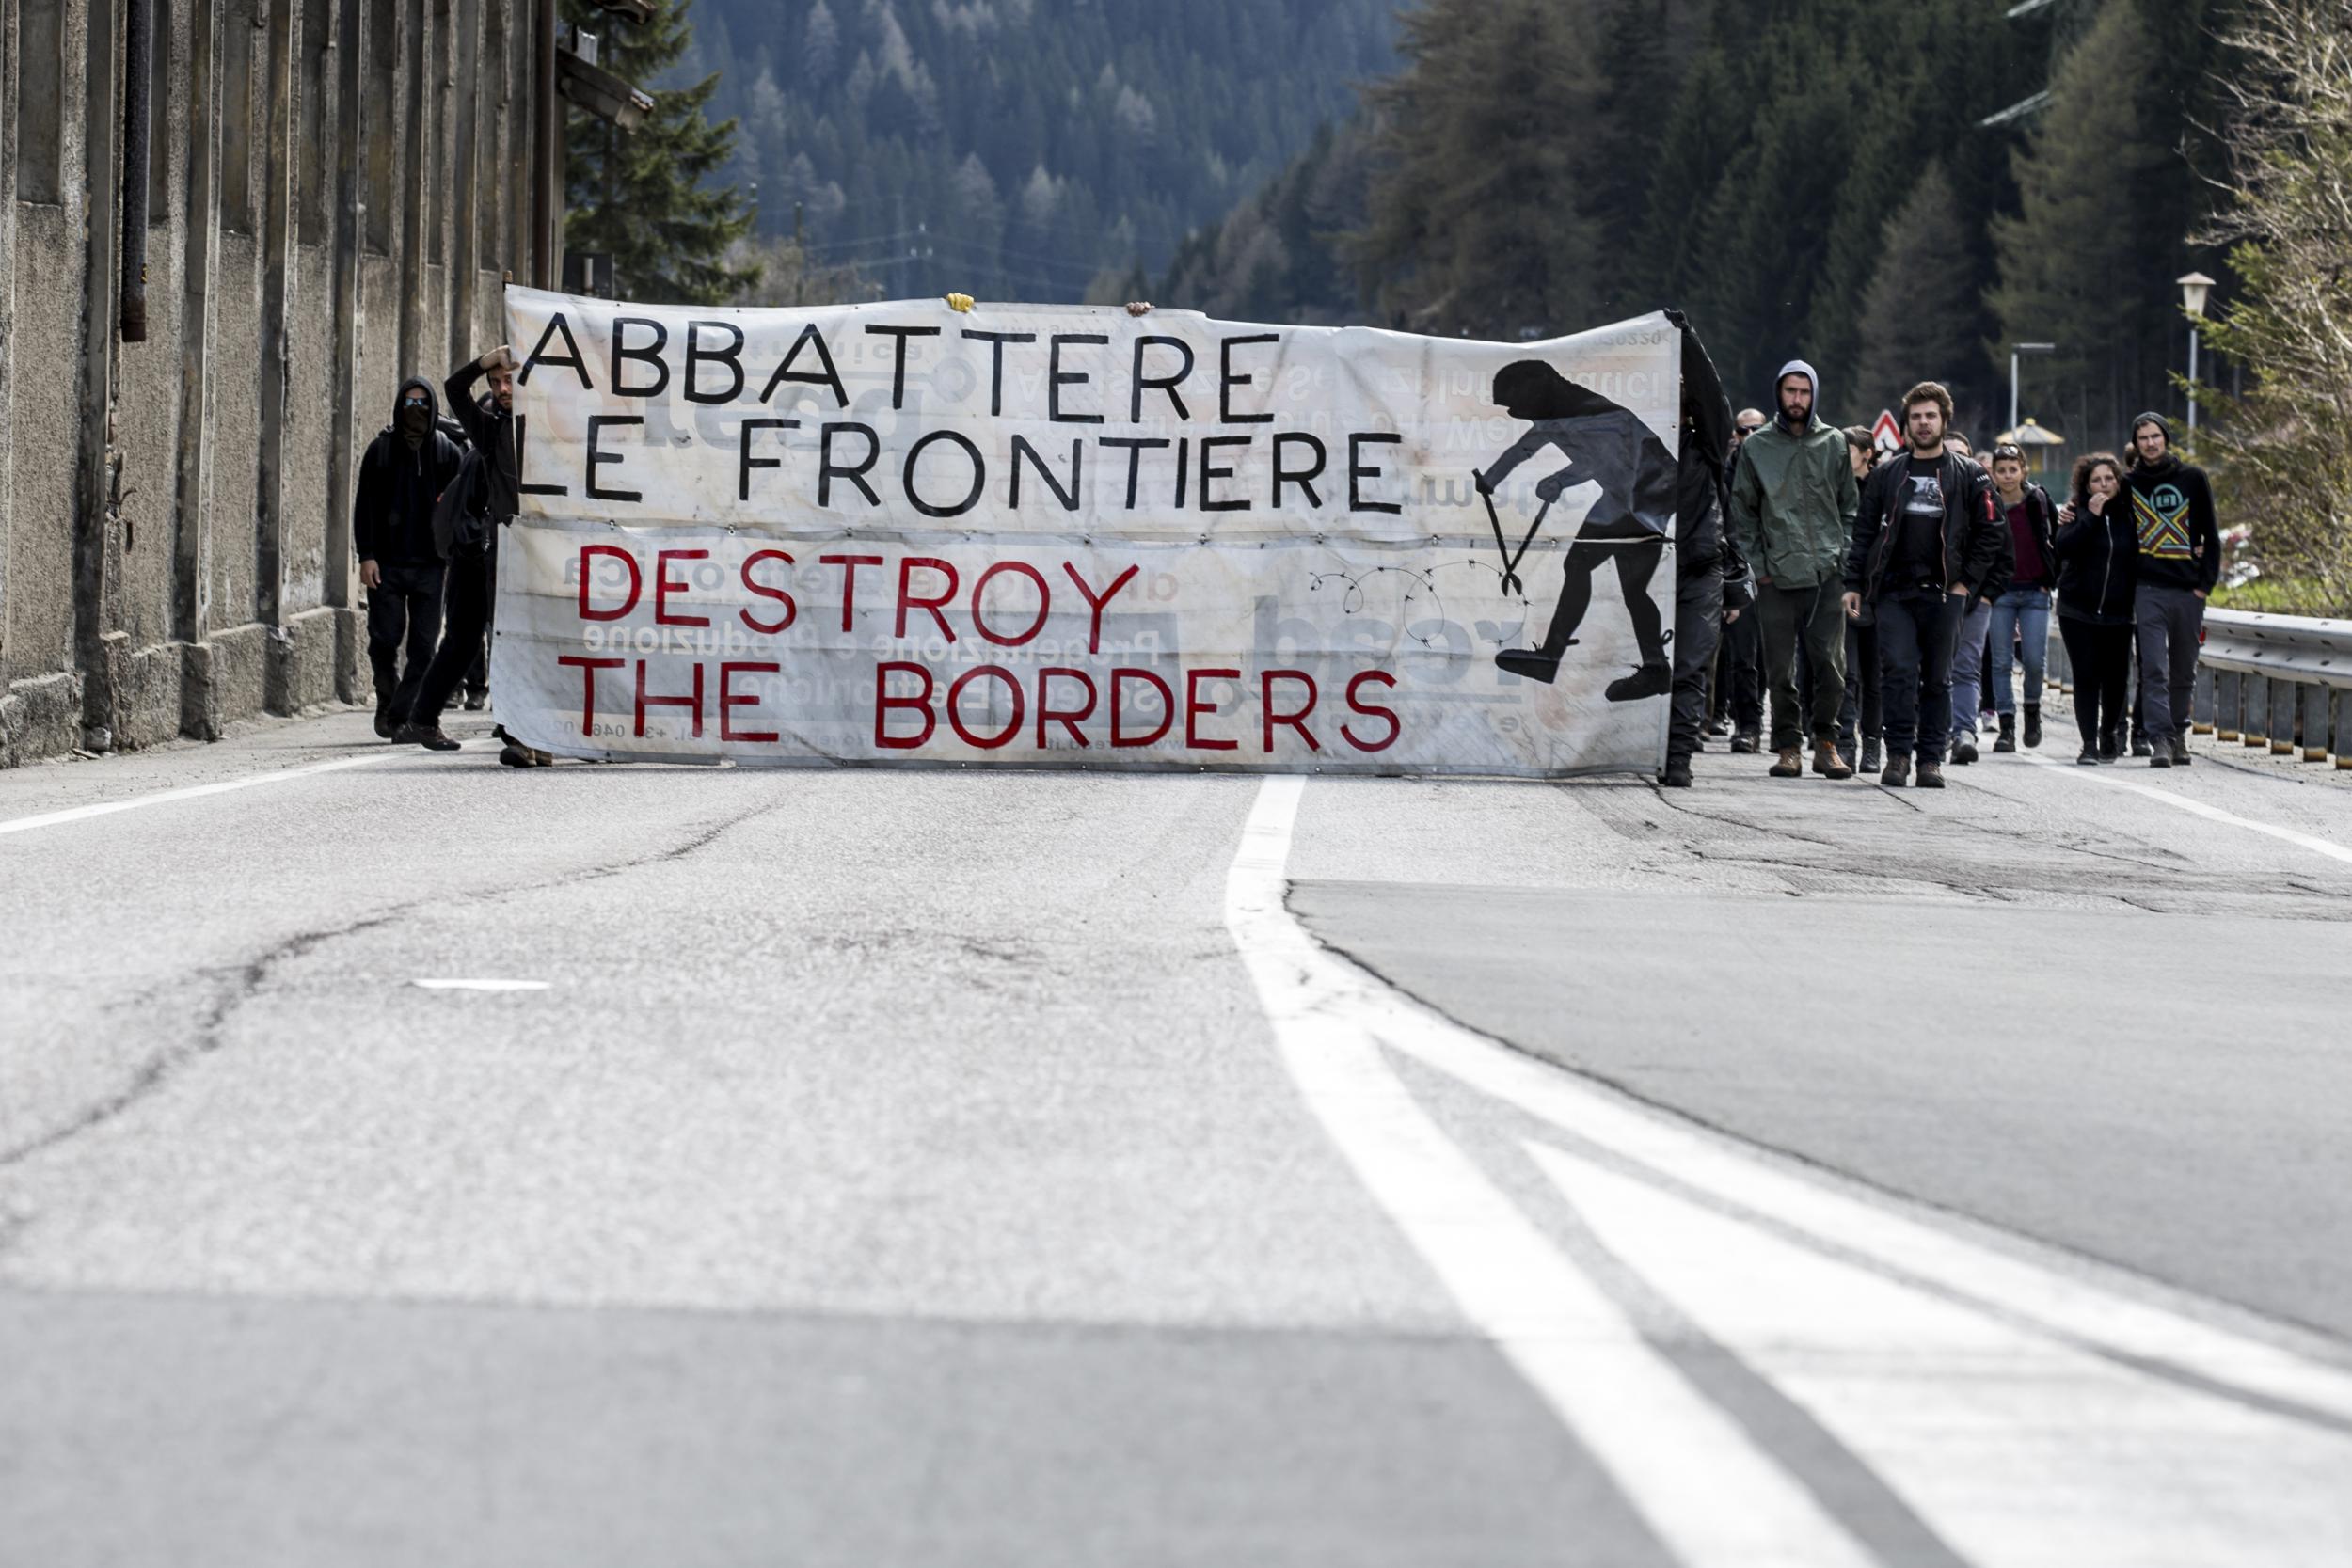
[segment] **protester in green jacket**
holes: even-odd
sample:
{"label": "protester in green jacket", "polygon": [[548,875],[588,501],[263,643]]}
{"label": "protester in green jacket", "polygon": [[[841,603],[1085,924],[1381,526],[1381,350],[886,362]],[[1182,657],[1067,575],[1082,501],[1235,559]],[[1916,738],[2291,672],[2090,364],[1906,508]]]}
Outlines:
{"label": "protester in green jacket", "polygon": [[1819,380],[1809,363],[1792,359],[1779,373],[1776,389],[1777,417],[1742,443],[1731,483],[1731,516],[1735,538],[1756,575],[1758,617],[1766,678],[1772,698],[1773,778],[1801,778],[1805,728],[1800,721],[1794,669],[1796,645],[1802,636],[1814,674],[1809,726],[1814,747],[1813,771],[1833,779],[1851,778],[1852,770],[1835,745],[1845,667],[1842,567],[1860,499],[1843,432],[1815,416]]}

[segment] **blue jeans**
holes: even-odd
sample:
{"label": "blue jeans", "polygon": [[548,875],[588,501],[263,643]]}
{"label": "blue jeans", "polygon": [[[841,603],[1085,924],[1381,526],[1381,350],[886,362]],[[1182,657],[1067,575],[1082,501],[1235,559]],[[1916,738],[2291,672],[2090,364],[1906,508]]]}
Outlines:
{"label": "blue jeans", "polygon": [[1950,658],[1950,718],[1948,735],[1964,735],[1972,739],[1977,736],[1985,639],[1993,607],[1971,594],[1958,625]]}
{"label": "blue jeans", "polygon": [[1991,613],[1992,661],[1991,677],[1995,712],[2006,716],[2015,713],[2017,698],[2011,688],[2012,641],[2021,641],[2026,700],[2028,705],[2040,705],[2044,689],[2046,654],[2052,605],[2050,592],[2044,588],[2010,589],[1994,602]]}

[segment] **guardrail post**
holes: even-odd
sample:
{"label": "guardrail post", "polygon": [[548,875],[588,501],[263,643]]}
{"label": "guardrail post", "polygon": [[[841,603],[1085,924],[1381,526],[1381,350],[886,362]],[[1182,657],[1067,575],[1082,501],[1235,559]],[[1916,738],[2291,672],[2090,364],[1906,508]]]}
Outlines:
{"label": "guardrail post", "polygon": [[2328,732],[2328,689],[2316,682],[2306,682],[2296,689],[2303,699],[2303,759],[2307,762],[2326,762],[2328,757],[2328,742],[2333,736]]}
{"label": "guardrail post", "polygon": [[2243,745],[2250,748],[2266,746],[2271,714],[2268,690],[2270,679],[2259,674],[2245,674],[2241,681],[2241,738]]}
{"label": "guardrail post", "polygon": [[2214,733],[2217,691],[2217,672],[2209,666],[2201,665],[2197,674],[2193,699],[2191,733],[2202,735]]}
{"label": "guardrail post", "polygon": [[2243,677],[2239,672],[2229,670],[2217,671],[2216,724],[2217,739],[2224,742],[2237,740],[2240,736]]}
{"label": "guardrail post", "polygon": [[2272,754],[2292,755],[2296,750],[2299,699],[2299,684],[2290,680],[2272,678],[2268,683],[2270,705],[2270,721],[2268,725],[2269,750]]}
{"label": "guardrail post", "polygon": [[2352,739],[2352,687],[2331,688],[2333,717],[2331,734],[2337,769],[2352,770],[2352,754],[2348,754],[2346,741]]}

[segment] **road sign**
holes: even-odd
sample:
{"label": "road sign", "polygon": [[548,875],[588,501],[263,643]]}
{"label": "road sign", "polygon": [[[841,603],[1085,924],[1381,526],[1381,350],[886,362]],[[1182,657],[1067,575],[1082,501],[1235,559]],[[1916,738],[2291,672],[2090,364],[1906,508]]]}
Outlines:
{"label": "road sign", "polygon": [[1881,452],[1891,452],[1899,449],[1902,443],[1900,427],[1892,412],[1882,409],[1872,426],[1873,446]]}

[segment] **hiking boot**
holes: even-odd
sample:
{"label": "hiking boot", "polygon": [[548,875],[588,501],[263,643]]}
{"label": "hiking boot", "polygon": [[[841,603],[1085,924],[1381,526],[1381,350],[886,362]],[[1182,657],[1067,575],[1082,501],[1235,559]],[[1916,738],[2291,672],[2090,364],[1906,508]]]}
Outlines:
{"label": "hiking boot", "polygon": [[1689,757],[1676,756],[1669,758],[1661,779],[1662,786],[1673,788],[1688,788],[1692,786],[1692,774]]}
{"label": "hiking boot", "polygon": [[1734,733],[1728,749],[1732,753],[1754,754],[1760,752],[1760,736],[1758,732],[1753,729],[1740,729]]}
{"label": "hiking boot", "polygon": [[1793,779],[1802,777],[1804,771],[1802,748],[1791,746],[1779,749],[1776,762],[1768,768],[1768,777]]}
{"label": "hiking boot", "polygon": [[1672,691],[1672,666],[1662,663],[1645,663],[1632,673],[1612,682],[1605,689],[1605,699],[1612,702],[1624,702],[1668,694]]}
{"label": "hiking boot", "polygon": [[2098,766],[2102,759],[2095,748],[2085,746],[2076,759],[2078,766]]}
{"label": "hiking boot", "polygon": [[463,701],[463,706],[466,711],[483,711],[488,705],[488,692],[485,689],[466,691]]}
{"label": "hiking boot", "polygon": [[1882,768],[1883,762],[1882,738],[1874,736],[1864,738],[1862,744],[1860,761],[1858,767],[1860,771],[1866,773],[1877,772]]}
{"label": "hiking boot", "polygon": [[460,743],[445,735],[437,724],[422,725],[412,722],[404,722],[391,737],[396,744],[417,744],[431,750],[443,752],[460,750]]}
{"label": "hiking boot", "polygon": [[2132,734],[2129,745],[2129,753],[2135,757],[2149,757],[2152,753],[2152,747],[2143,734],[2136,731]]}
{"label": "hiking boot", "polygon": [[[1978,760],[1979,755],[1975,736],[1970,733],[1963,732],[1954,735],[1951,738],[1949,748],[1949,760],[1953,765],[1962,766],[1972,764]],[[1921,768],[1921,784],[1926,785],[1927,764],[1923,763]]]}
{"label": "hiking boot", "polygon": [[2040,704],[2025,704],[2024,710],[2023,745],[2029,750],[2039,748],[2042,739]]}
{"label": "hiking boot", "polygon": [[1941,766],[1933,760],[1924,758],[1919,762],[1917,773],[1917,787],[1940,789],[1946,786]]}
{"label": "hiking boot", "polygon": [[1730,725],[1724,719],[1718,717],[1709,721],[1704,727],[1705,736],[1714,737],[1722,737],[1730,734]]}
{"label": "hiking boot", "polygon": [[395,716],[391,697],[388,695],[378,697],[373,717],[373,730],[378,737],[388,740],[391,739],[399,727],[399,722]]}
{"label": "hiking boot", "polygon": [[1993,749],[1995,753],[2012,753],[2017,750],[2014,715],[2000,715],[1998,719],[1998,732]]}
{"label": "hiking boot", "polygon": [[2152,751],[2149,747],[2143,745],[2136,750],[2142,752],[2150,752],[2149,761],[2152,768],[2163,768],[2172,767],[2172,760],[2169,746],[2161,751]]}
{"label": "hiking boot", "polygon": [[502,746],[498,760],[503,766],[519,768],[529,768],[534,766],[531,750],[510,740]]}
{"label": "hiking boot", "polygon": [[1853,768],[1844,761],[1834,742],[1826,740],[1817,741],[1811,761],[1812,771],[1836,782],[1852,778]]}
{"label": "hiking boot", "polygon": [[2172,765],[2176,767],[2186,767],[2191,765],[2192,757],[2185,741],[2185,735],[2173,736],[2170,746],[2170,754]]}
{"label": "hiking boot", "polygon": [[1554,683],[1561,658],[1534,650],[1511,649],[1497,653],[1495,663],[1507,673],[1546,684]]}
{"label": "hiking boot", "polygon": [[2099,745],[2099,758],[2102,763],[2112,764],[2119,760],[2123,749],[2120,734],[2116,731],[2110,730],[2102,734]]}
{"label": "hiking boot", "polygon": [[1908,784],[1912,760],[1907,753],[1895,752],[1888,756],[1879,781],[1883,787],[1902,787]]}

